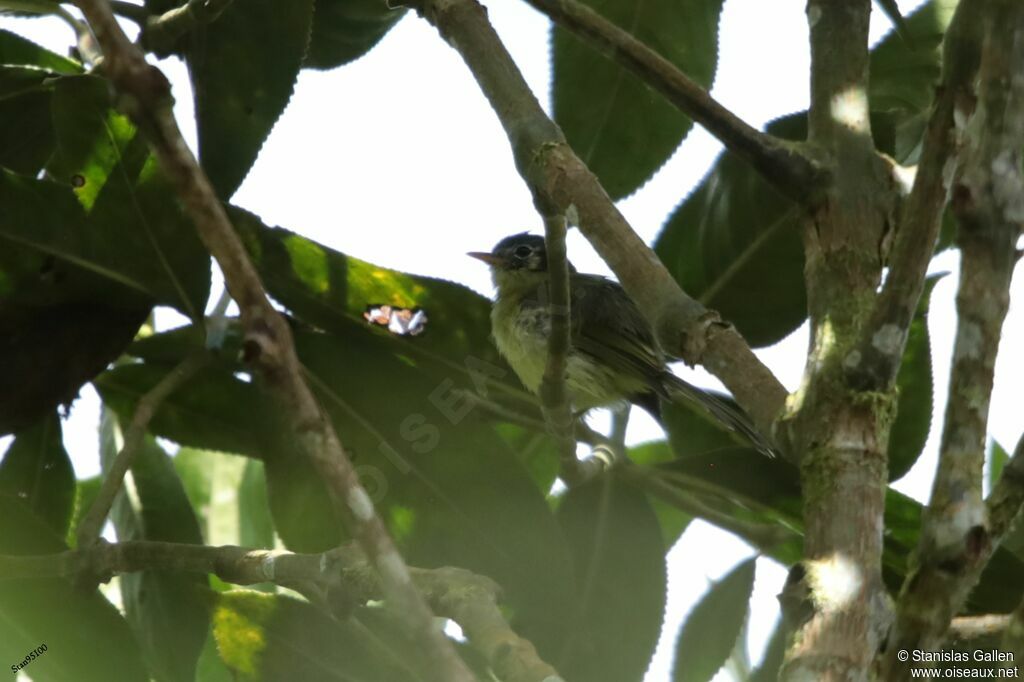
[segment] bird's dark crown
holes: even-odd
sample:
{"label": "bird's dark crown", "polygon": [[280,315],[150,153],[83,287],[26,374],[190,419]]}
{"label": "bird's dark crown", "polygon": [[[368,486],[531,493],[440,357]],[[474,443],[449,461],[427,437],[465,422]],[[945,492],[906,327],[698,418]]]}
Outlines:
{"label": "bird's dark crown", "polygon": [[547,270],[547,261],[544,237],[525,232],[507,237],[498,242],[492,250],[492,255],[498,258],[505,269],[516,270],[522,269],[542,272]]}

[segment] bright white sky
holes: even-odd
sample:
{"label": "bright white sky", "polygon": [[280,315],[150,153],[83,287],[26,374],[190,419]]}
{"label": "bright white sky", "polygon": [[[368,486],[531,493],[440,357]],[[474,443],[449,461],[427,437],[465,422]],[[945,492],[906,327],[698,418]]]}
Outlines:
{"label": "bright white sky", "polygon": [[[302,72],[294,96],[234,202],[262,216],[265,222],[284,226],[348,254],[392,268],[456,280],[490,296],[491,287],[485,267],[463,255],[470,250],[487,250],[503,236],[526,229],[542,230],[525,186],[515,171],[508,143],[495,117],[463,63],[427,23],[410,14],[376,48],[358,62],[330,72]],[[720,27],[720,59],[713,95],[754,126],[808,106],[808,53],[804,0],[726,0]],[[663,638],[645,682],[669,680],[675,633],[684,616],[708,586],[753,552],[747,545],[703,522],[694,522],[669,554],[669,601]],[[653,180],[619,205],[639,235],[652,242],[668,214],[706,172],[722,147],[697,127]],[[549,104],[550,81],[548,20],[519,1],[492,0],[488,4],[490,18],[544,106]],[[1018,277],[997,370],[990,433],[1009,449],[1021,435],[1020,406],[1024,400],[1020,354],[1007,352],[1024,346],[1024,285]],[[954,271],[934,289],[931,319],[937,414],[943,411],[955,320],[953,305],[958,257],[950,251],[932,269]],[[776,599],[785,577],[785,568],[762,558],[758,568],[750,630],[750,658],[756,665],[778,613]],[[79,477],[96,474],[96,394],[84,391],[64,435]],[[791,390],[798,386],[807,342],[806,326],[776,346],[758,353]],[[923,501],[933,479],[940,424],[936,418],[924,456],[896,488]],[[25,34],[61,53],[70,41],[69,31],[58,20],[0,20],[0,26]],[[191,141],[195,136],[185,67],[170,59],[161,65],[174,84],[180,121]],[[570,233],[569,254],[579,270],[610,273],[578,232]],[[628,435],[630,443],[662,437],[646,413],[634,411]],[[887,31],[890,23],[876,10],[872,24],[873,42]],[[716,385],[706,373],[679,368],[693,382]],[[920,0],[900,1],[906,15]],[[733,679],[722,672],[715,680]]]}

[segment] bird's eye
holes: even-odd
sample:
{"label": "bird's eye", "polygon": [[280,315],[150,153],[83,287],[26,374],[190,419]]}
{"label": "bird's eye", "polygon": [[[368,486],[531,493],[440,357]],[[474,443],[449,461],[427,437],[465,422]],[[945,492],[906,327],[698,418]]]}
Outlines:
{"label": "bird's eye", "polygon": [[533,251],[532,248],[526,245],[519,245],[514,251],[514,255],[520,258],[525,258],[531,255]]}

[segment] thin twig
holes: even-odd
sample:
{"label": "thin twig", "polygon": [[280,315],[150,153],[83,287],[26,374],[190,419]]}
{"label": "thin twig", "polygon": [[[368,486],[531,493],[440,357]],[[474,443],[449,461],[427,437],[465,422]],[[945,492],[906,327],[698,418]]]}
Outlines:
{"label": "thin twig", "polygon": [[100,489],[92,505],[82,519],[76,534],[77,547],[88,548],[97,541],[108,513],[136,454],[142,445],[150,422],[166,399],[204,367],[209,360],[209,355],[204,351],[191,354],[175,367],[137,402],[132,418],[125,432],[123,445],[106,474]]}
{"label": "thin twig", "polygon": [[571,316],[569,272],[566,251],[566,221],[564,215],[544,215],[546,249],[548,269],[547,301],[550,326],[547,348],[547,358],[540,388],[541,406],[549,429],[556,441],[559,453],[561,477],[570,486],[582,482],[584,472],[576,455],[576,444],[573,419],[566,384],[569,352],[571,344],[570,333]]}
{"label": "thin twig", "polygon": [[543,212],[578,215],[579,227],[650,321],[663,348],[672,356],[682,358],[691,364],[702,364],[725,384],[763,433],[771,433],[771,425],[783,406],[788,392],[732,326],[685,293],[649,247],[638,236],[592,174],[565,142],[564,135],[545,113],[476,0],[410,0],[406,3],[416,8],[460,54],[492,106],[508,136],[519,171]]}
{"label": "thin twig", "polygon": [[622,474],[641,489],[651,493],[674,507],[692,516],[701,518],[744,539],[762,551],[770,552],[794,536],[793,532],[780,526],[743,520],[709,506],[699,499],[704,491],[696,490],[681,490],[678,479],[674,484],[662,479],[661,472],[629,463],[620,466]]}
{"label": "thin twig", "polygon": [[782,193],[798,201],[804,201],[820,187],[826,176],[815,161],[801,150],[801,145],[784,141],[757,130],[746,123],[710,96],[708,92],[669,61],[629,33],[577,0],[525,0],[531,5],[608,57],[616,61],[664,96],[667,100],[702,126],[723,143],[725,147],[745,160]]}
{"label": "thin twig", "polygon": [[[156,569],[161,571],[206,573],[215,575],[226,582],[239,585],[271,583],[305,592],[311,587],[323,594],[339,590],[358,604],[386,597],[378,576],[361,551],[353,546],[344,546],[319,554],[300,554],[283,551],[227,546],[216,547],[162,542],[131,541],[114,544],[96,544],[56,554],[42,555],[0,555],[0,580],[55,577],[74,578],[79,571],[85,570],[106,576]],[[459,568],[444,567],[433,569],[409,568],[411,579],[437,613],[459,623],[471,644],[483,654],[502,680],[510,682],[561,682],[558,673],[540,658],[532,644],[515,633],[499,608],[500,587],[490,579]]]}
{"label": "thin twig", "polygon": [[270,304],[256,270],[214,190],[183,139],[171,109],[170,85],[159,69],[147,63],[143,54],[127,37],[115,19],[106,0],[74,0],[85,15],[104,53],[104,71],[120,94],[127,113],[146,136],[162,170],[175,189],[205,246],[218,262],[230,294],[239,307],[244,334],[243,358],[260,372],[269,392],[278,400],[296,449],[312,462],[330,492],[337,514],[345,520],[381,577],[386,603],[408,628],[410,635],[430,657],[425,674],[441,682],[472,682],[475,678],[456,652],[450,640],[434,624],[433,615],[411,580],[409,571],[372,504],[336,434],[305,381],[288,323]]}
{"label": "thin twig", "polygon": [[[493,401],[484,398],[471,389],[452,389],[462,399],[472,402],[474,406],[482,409],[499,420],[525,427],[535,431],[543,433],[548,429],[547,424],[543,421]],[[577,416],[574,427],[574,434],[578,441],[595,447],[600,446],[610,446],[609,438],[590,428],[582,418]]]}
{"label": "thin twig", "polygon": [[[957,302],[958,324],[938,469],[929,506],[926,510],[914,569],[908,575],[898,602],[897,621],[889,644],[896,650],[932,649],[941,645],[953,616],[960,610],[1001,538],[986,521],[986,507],[982,502],[982,477],[989,405],[1002,326],[1009,307],[1009,292],[1024,212],[1024,173],[1020,170],[1024,140],[1024,81],[1018,77],[1019,64],[1024,63],[1024,7],[1016,0],[990,0],[984,8],[973,7],[969,13],[981,15],[986,29],[980,69],[978,109],[968,126],[961,162],[954,182],[953,208],[958,220],[958,242],[961,252],[961,274]],[[887,668],[892,679],[909,679],[910,667],[895,660],[894,654],[887,657]],[[1005,478],[1009,482],[1020,471],[1016,462]]]}

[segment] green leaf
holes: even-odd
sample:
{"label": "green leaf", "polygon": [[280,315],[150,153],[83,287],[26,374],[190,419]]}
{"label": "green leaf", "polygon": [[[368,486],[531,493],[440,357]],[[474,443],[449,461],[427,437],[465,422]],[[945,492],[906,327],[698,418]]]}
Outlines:
{"label": "green leaf", "polygon": [[[0,658],[6,665],[21,663],[28,653],[45,643],[47,651],[31,662],[25,670],[34,680],[53,682],[107,682],[115,678],[118,682],[147,682],[150,678],[143,665],[137,645],[125,621],[113,606],[95,589],[86,592],[59,578],[0,580]],[[64,551],[66,547],[61,538],[17,499],[0,494],[0,554],[46,554]]]}
{"label": "green leaf", "polygon": [[[553,106],[555,119],[564,132],[571,146],[598,177],[611,197],[617,199],[629,195],[645,182],[672,154],[692,126],[692,121],[634,75],[594,50],[585,42],[556,26],[553,30]],[[718,23],[722,0],[692,0],[688,2],[669,0],[586,0],[585,4],[653,49],[702,86],[709,89],[716,69]]]}
{"label": "green leaf", "polygon": [[992,439],[990,442],[990,447],[988,459],[988,478],[989,490],[991,491],[998,481],[1002,473],[1004,467],[1010,456],[1008,452],[1004,449],[998,441]]}
{"label": "green leaf", "polygon": [[209,631],[201,654],[197,663],[196,682],[236,682],[234,677],[218,653],[212,621],[210,631]]}
{"label": "green leaf", "polygon": [[230,4],[216,21],[195,27],[185,55],[194,88],[200,161],[220,197],[227,199],[234,193],[247,175],[270,131],[290,99],[309,41],[313,12],[313,0],[248,0]]}
{"label": "green leaf", "polygon": [[[80,387],[98,373],[126,347],[150,311],[148,307],[137,309],[112,307],[101,303],[75,302],[45,306],[19,305],[13,300],[52,295],[76,295],[65,284],[75,278],[50,283],[48,271],[39,275],[42,285],[36,289],[19,289],[17,297],[0,295],[0,435],[25,428],[62,404],[68,404],[75,398]],[[13,254],[0,243],[0,289],[5,274],[2,261]],[[56,266],[51,272],[65,272]],[[4,213],[0,212],[0,224]]]}
{"label": "green leaf", "polygon": [[87,213],[93,253],[97,259],[158,300],[173,306],[194,319],[200,317],[209,293],[209,257],[190,222],[181,210],[173,189],[163,178],[145,140],[127,118],[113,110],[108,84],[102,79],[84,76],[62,78],[56,84],[53,97],[53,113],[58,151],[47,167],[53,177],[70,185]]}
{"label": "green leaf", "polygon": [[65,540],[69,547],[75,548],[77,544],[77,530],[85,514],[91,507],[97,496],[102,485],[102,477],[98,475],[87,479],[77,480],[74,509]]}
{"label": "green leaf", "polygon": [[79,76],[61,79],[55,84],[53,117],[57,141],[56,153],[47,168],[49,175],[60,183],[72,187],[75,195],[87,212],[91,211],[96,200],[108,181],[117,181],[127,174],[131,180],[139,173],[139,159],[124,159],[137,133],[129,118],[111,109],[112,97],[107,82],[92,76]]}
{"label": "green leaf", "polygon": [[273,549],[274,545],[274,531],[273,520],[270,514],[268,497],[263,464],[257,460],[246,460],[238,495],[239,542],[242,546]]}
{"label": "green leaf", "polygon": [[[570,585],[569,564],[561,535],[545,500],[545,495],[493,427],[458,401],[451,403],[455,382],[440,380],[421,363],[390,355],[379,337],[360,331],[340,337],[300,330],[295,336],[298,353],[321,405],[332,420],[360,476],[410,563],[424,566],[457,565],[492,577],[503,586],[509,602],[523,619],[552,618],[550,610],[562,600]],[[298,511],[317,499],[309,491],[324,488],[319,475],[303,471],[305,459],[283,446],[268,450],[264,460],[275,525],[286,544],[293,544],[288,531],[301,524],[308,528],[324,520]],[[337,536],[325,535],[304,551],[318,551],[336,545]],[[291,493],[275,500],[283,482]]]}
{"label": "green leaf", "polygon": [[0,64],[34,66],[45,71],[68,74],[81,73],[83,69],[79,63],[56,54],[34,43],[23,37],[5,29],[0,29]]}
{"label": "green leaf", "polygon": [[267,595],[247,590],[238,590],[221,594],[214,612],[214,634],[220,656],[238,679],[243,681],[292,679],[313,682],[373,682],[384,680],[391,682],[421,682],[424,678],[416,672],[426,665],[394,625],[388,626],[369,609],[358,609],[354,619],[336,620],[310,605],[288,597]]}
{"label": "green leaf", "polygon": [[[51,73],[35,66],[14,66],[2,65],[0,69],[0,165],[26,175],[35,175],[44,165],[53,152],[54,138],[52,122],[50,117],[51,95],[47,80]],[[0,30],[0,53],[4,52],[4,32]]]}
{"label": "green leaf", "polygon": [[[594,682],[618,682],[641,679],[648,665],[660,632],[666,596],[666,564],[658,520],[645,496],[615,476],[603,477],[572,489],[565,495],[558,509],[558,517],[575,561],[575,586],[568,627],[559,655],[546,657],[567,679]],[[544,657],[543,644],[552,640],[534,640]]]}
{"label": "green leaf", "polygon": [[[443,366],[446,373],[458,375],[481,387],[479,392],[506,394],[520,384],[499,357],[490,338],[490,301],[462,285],[434,278],[412,275],[381,267],[343,254],[282,228],[265,226],[256,216],[234,207],[230,215],[236,228],[242,235],[265,284],[272,296],[303,322],[339,335],[361,332],[398,355],[405,355],[417,362]],[[364,315],[369,307],[387,304],[395,308],[420,309],[428,316],[424,331],[420,336],[398,336],[368,323]],[[520,388],[516,392],[521,401],[525,396]]]}
{"label": "green leaf", "polygon": [[[235,377],[231,370],[223,365],[210,365],[200,370],[161,405],[150,424],[152,432],[184,445],[201,449],[257,456],[266,443],[267,434],[264,426],[270,422],[271,407],[255,387]],[[130,418],[138,399],[157,384],[173,365],[143,363],[119,366],[98,376],[94,383],[104,403],[110,406],[124,419]]]}
{"label": "green leaf", "polygon": [[0,242],[4,247],[0,254],[0,265],[7,274],[0,286],[0,295],[18,294],[18,303],[37,306],[74,301],[87,301],[105,298],[126,307],[133,307],[150,300],[145,285],[118,266],[118,259],[126,261],[126,254],[119,255],[110,242],[88,229],[85,214],[70,188],[52,182],[27,178],[0,169],[0,203],[5,209],[0,215]]}
{"label": "green leaf", "polygon": [[[673,546],[688,526],[693,517],[686,513],[656,497],[650,496],[649,500],[660,524],[666,551]],[[653,441],[629,448],[628,454],[629,460],[636,464],[649,466],[670,461],[676,456],[672,449],[666,441]]]}
{"label": "green leaf", "polygon": [[390,9],[386,3],[379,0],[316,0],[310,42],[303,66],[307,68],[330,69],[360,58],[377,44],[383,37],[405,14],[405,9]]}
{"label": "green leaf", "polygon": [[63,444],[60,419],[54,412],[35,423],[32,427],[18,432],[15,439],[0,461],[0,493],[19,499],[47,525],[53,533],[62,536],[68,531],[75,495],[75,479],[71,463]]}
{"label": "green leaf", "polygon": [[941,69],[941,46],[943,37],[957,4],[957,0],[930,0],[906,19],[904,33],[913,36],[912,42],[907,40],[896,31],[892,32],[872,50],[870,65],[869,99],[872,111],[885,113],[895,126],[895,148],[893,155],[900,163],[913,164],[919,159],[921,139]]}
{"label": "green leaf", "polygon": [[750,677],[750,682],[776,682],[779,678],[779,672],[783,663],[787,644],[787,628],[785,623],[780,619],[776,624],[768,643],[763,659],[757,669],[755,669]]}
{"label": "green leaf", "polygon": [[[682,288],[734,324],[751,344],[757,347],[773,344],[800,325],[806,316],[806,297],[803,278],[803,253],[797,207],[785,199],[743,161],[726,152],[694,192],[682,202],[669,219],[656,241],[655,250]],[[902,163],[915,163],[922,132],[938,75],[941,39],[956,3],[952,0],[932,0],[907,19],[908,30],[915,38],[913,47],[893,33],[872,50],[870,93],[873,133],[878,147]],[[801,140],[806,136],[805,113],[801,112],[771,122],[765,130],[784,139]],[[749,296],[750,291],[760,291],[760,296]]]}
{"label": "green leaf", "polygon": [[889,480],[893,481],[902,477],[916,462],[925,445],[930,430],[933,406],[933,383],[929,333],[927,323],[927,317],[931,293],[935,285],[946,273],[930,276],[927,280],[908,334],[908,339],[897,379],[898,398],[896,418],[891,428],[888,448],[889,468]]}
{"label": "green leaf", "polygon": [[[205,641],[209,623],[209,611],[205,597],[207,580],[202,574],[149,569],[121,576],[121,593],[127,619],[157,680],[173,682],[189,682],[194,679],[197,661]],[[110,511],[119,541],[140,540],[202,544],[202,538],[197,521],[171,460],[152,438],[147,436],[134,457],[130,471],[134,494],[130,498],[123,488]],[[116,417],[107,409],[101,419],[101,458],[105,470],[109,470],[118,449]]]}
{"label": "green leaf", "polygon": [[[361,477],[408,559],[418,565],[459,565],[493,577],[501,583],[522,622],[562,618],[562,611],[549,612],[570,588],[569,565],[562,539],[539,485],[494,426],[453,391],[458,388],[473,389],[472,376],[450,373],[447,364],[436,365],[432,355],[398,353],[392,336],[367,327],[364,322],[337,325],[344,333],[330,334],[299,329],[295,334],[297,349],[311,383]],[[320,551],[340,543],[345,538],[321,477],[298,450],[290,428],[279,416],[280,410],[258,408],[261,398],[256,385],[237,380],[228,368],[210,366],[168,399],[150,423],[154,433],[173,439],[186,437],[200,448],[218,444],[264,461],[267,492],[276,531],[288,547],[297,551]],[[135,401],[160,379],[167,368],[144,363],[119,367],[96,381],[104,400],[127,415]],[[173,348],[185,355],[195,334],[179,330],[135,345],[133,351],[172,362]],[[426,335],[407,341],[406,347],[416,346]],[[453,331],[437,328],[439,336]]]}
{"label": "green leaf", "polygon": [[689,615],[678,636],[674,661],[673,682],[708,682],[718,671],[729,657],[746,621],[755,572],[756,558],[751,558],[739,564],[718,582],[714,583]]}
{"label": "green leaf", "polygon": [[934,86],[939,80],[941,69],[941,46],[943,37],[959,0],[929,0],[906,19],[906,29],[913,37],[912,44],[902,38],[897,30],[891,32],[872,49],[870,65],[869,97],[872,110],[896,112],[907,118],[929,110],[934,94]]}
{"label": "green leaf", "polygon": [[[209,258],[149,153],[148,147],[127,118],[113,111],[107,81],[91,76],[64,76],[53,81],[51,98],[55,151],[47,166],[47,174],[61,182],[36,180],[5,172],[0,180],[0,195],[7,210],[0,220],[0,240],[9,241],[14,252],[9,259],[0,256],[0,265],[20,276],[37,278],[40,268],[53,269],[52,260],[62,263],[52,279],[63,285],[49,300],[66,291],[75,300],[92,299],[134,307],[155,301],[175,306],[184,313],[196,318],[204,307],[209,287]],[[74,282],[60,281],[64,271],[71,271]],[[56,287],[41,287],[43,295]]]}
{"label": "green leaf", "polygon": [[[683,289],[735,325],[752,346],[762,347],[779,341],[799,326],[806,317],[806,296],[803,273],[804,261],[798,207],[783,197],[742,160],[727,152],[723,155],[698,187],[670,216],[655,244],[655,251]],[[767,132],[792,141],[806,136],[806,116],[802,113],[776,120],[767,126]]]}

